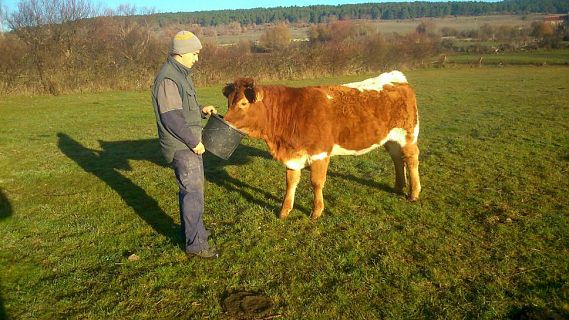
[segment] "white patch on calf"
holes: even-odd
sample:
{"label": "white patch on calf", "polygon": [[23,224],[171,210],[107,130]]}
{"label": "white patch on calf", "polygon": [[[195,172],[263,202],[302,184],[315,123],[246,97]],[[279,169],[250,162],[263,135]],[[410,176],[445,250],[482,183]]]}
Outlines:
{"label": "white patch on calf", "polygon": [[406,77],[399,71],[393,71],[389,73],[383,73],[377,77],[368,79],[358,82],[349,83],[342,86],[358,89],[360,91],[372,90],[377,91],[381,91],[386,84],[401,83],[407,83]]}
{"label": "white patch on calf", "polygon": [[[374,144],[367,148],[359,150],[352,150],[346,149],[338,145],[334,145],[332,151],[330,155],[332,156],[339,155],[361,155],[371,151],[383,145],[388,141],[394,141],[398,143],[402,147],[406,145],[406,139],[407,131],[401,128],[393,128],[388,134],[387,136],[378,143]],[[419,130],[417,126],[415,130]]]}
{"label": "white patch on calf", "polygon": [[[294,170],[301,170],[308,164],[312,163],[314,161],[323,160],[329,156],[342,155],[361,155],[369,152],[383,145],[388,141],[393,141],[397,143],[402,147],[406,146],[407,131],[401,128],[394,128],[389,131],[387,136],[376,144],[374,144],[364,149],[358,150],[352,150],[346,149],[339,145],[334,145],[330,154],[323,152],[319,154],[311,155],[310,156],[305,153],[297,158],[291,159],[285,162],[285,166],[289,169]],[[416,143],[419,129],[418,123],[414,130],[414,138],[413,143]]]}
{"label": "white patch on calf", "polygon": [[328,153],[326,152],[322,152],[322,153],[314,155],[308,156],[309,155],[304,155],[298,158],[292,159],[289,160],[285,162],[285,166],[290,169],[293,170],[298,170],[303,169],[306,165],[311,163],[314,161],[322,160],[328,157]]}
{"label": "white patch on calf", "polygon": [[310,157],[310,161],[314,161],[321,160],[325,159],[328,155],[328,153],[324,152],[319,154],[313,155]]}
{"label": "white patch on calf", "polygon": [[302,157],[294,159],[291,159],[285,162],[285,166],[289,169],[294,170],[299,170],[303,169],[306,165],[308,158],[307,160],[307,156],[302,156]]}
{"label": "white patch on calf", "polygon": [[332,100],[333,100],[333,97],[330,95],[328,94],[326,95],[327,99]]}
{"label": "white patch on calf", "polygon": [[414,129],[414,133],[413,133],[414,135],[413,144],[416,144],[417,142],[418,137],[419,133],[419,123],[418,121]]}
{"label": "white patch on calf", "polygon": [[387,141],[394,141],[398,143],[403,148],[406,144],[406,139],[407,131],[401,128],[393,128],[389,133],[386,140],[382,143],[384,143]]}
{"label": "white patch on calf", "polygon": [[382,145],[380,144],[375,144],[365,149],[359,150],[352,150],[346,149],[338,145],[334,145],[331,154],[331,156],[340,155],[361,155],[366,153]]}

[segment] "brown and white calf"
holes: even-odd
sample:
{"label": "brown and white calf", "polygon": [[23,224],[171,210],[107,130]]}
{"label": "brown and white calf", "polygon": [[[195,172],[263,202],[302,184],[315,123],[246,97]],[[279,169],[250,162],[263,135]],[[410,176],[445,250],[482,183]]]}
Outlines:
{"label": "brown and white calf", "polygon": [[273,157],[287,166],[286,180],[287,189],[280,213],[280,218],[286,218],[293,208],[295,191],[300,179],[300,170],[308,165],[311,169],[311,179],[314,195],[314,200],[311,218],[316,219],[322,214],[324,203],[322,194],[331,155],[361,155],[383,145],[390,154],[395,166],[395,189],[402,193],[407,184],[406,168],[409,176],[408,200],[417,201],[421,190],[418,168],[419,149],[417,143],[419,123],[415,94],[402,72],[394,71],[364,81],[335,86],[295,87],[256,85],[253,79],[243,77],[224,87],[223,93],[228,100],[228,111],[224,119],[252,137],[264,139]]}

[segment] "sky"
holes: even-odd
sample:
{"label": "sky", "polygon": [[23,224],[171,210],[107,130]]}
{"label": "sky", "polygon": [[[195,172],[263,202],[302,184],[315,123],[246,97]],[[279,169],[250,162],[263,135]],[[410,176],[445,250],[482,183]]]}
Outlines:
{"label": "sky", "polygon": [[[391,2],[408,2],[409,0],[319,0],[257,0],[210,0],[206,1],[202,0],[187,0],[183,1],[177,0],[164,1],[156,0],[140,0],[136,1],[114,0],[92,0],[92,4],[100,4],[102,9],[108,8],[113,9],[119,5],[126,3],[134,5],[138,8],[152,8],[156,12],[186,12],[229,9],[245,9],[263,7],[276,7],[281,6],[285,7],[292,6],[327,5],[352,4],[356,3]],[[1,3],[10,11],[16,10],[19,0],[0,0]],[[496,2],[496,0],[487,0],[484,2]],[[465,1],[463,0],[449,0],[452,1]],[[447,0],[440,0],[446,2]]]}

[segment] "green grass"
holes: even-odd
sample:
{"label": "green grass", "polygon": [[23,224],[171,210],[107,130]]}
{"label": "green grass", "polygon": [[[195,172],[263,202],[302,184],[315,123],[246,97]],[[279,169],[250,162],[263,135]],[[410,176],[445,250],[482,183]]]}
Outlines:
{"label": "green grass", "polygon": [[448,63],[467,64],[477,65],[480,57],[483,57],[482,64],[485,65],[496,65],[500,64],[505,65],[541,65],[545,64],[552,65],[569,65],[569,49],[564,49],[548,50],[543,49],[535,51],[510,53],[490,54],[480,54],[448,55]]}
{"label": "green grass", "polygon": [[[297,193],[296,207],[286,222],[276,218],[284,188],[284,167],[270,158],[262,141],[246,140],[229,163],[206,156],[207,183],[205,225],[215,232],[213,239],[223,252],[217,261],[187,260],[180,247],[174,174],[160,159],[148,92],[120,92],[49,97],[5,97],[0,100],[0,309],[0,318],[23,319],[144,319],[231,318],[223,309],[224,301],[234,292],[249,291],[270,297],[273,307],[248,319],[279,315],[284,319],[370,319],[471,318],[495,319],[532,314],[569,315],[569,162],[569,79],[567,67],[551,67],[455,68],[409,71],[406,76],[416,88],[421,115],[420,154],[423,189],[422,198],[416,205],[391,192],[394,175],[388,154],[378,150],[360,157],[333,157],[324,194],[327,208],[320,221],[310,222],[311,193],[306,171]],[[224,106],[219,87],[199,89],[201,102]],[[366,77],[362,76],[287,82],[292,85],[342,83]],[[128,261],[130,254],[139,255],[140,261]]]}

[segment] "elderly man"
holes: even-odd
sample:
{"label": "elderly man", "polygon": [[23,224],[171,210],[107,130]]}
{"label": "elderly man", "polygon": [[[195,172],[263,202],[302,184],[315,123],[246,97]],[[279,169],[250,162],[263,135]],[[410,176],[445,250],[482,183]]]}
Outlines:
{"label": "elderly man", "polygon": [[152,90],[152,100],[157,122],[159,140],[162,152],[167,162],[173,166],[179,189],[179,199],[181,230],[185,242],[185,251],[189,257],[216,258],[220,255],[215,248],[209,246],[208,241],[209,232],[205,229],[202,218],[204,207],[204,172],[202,154],[206,151],[201,141],[201,118],[217,112],[214,106],[199,107],[195,90],[191,77],[191,68],[198,60],[198,55],[202,46],[200,41],[193,33],[186,31],[180,31],[175,36],[172,43],[169,57],[156,76]]}

